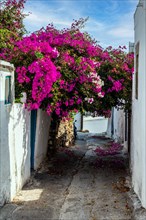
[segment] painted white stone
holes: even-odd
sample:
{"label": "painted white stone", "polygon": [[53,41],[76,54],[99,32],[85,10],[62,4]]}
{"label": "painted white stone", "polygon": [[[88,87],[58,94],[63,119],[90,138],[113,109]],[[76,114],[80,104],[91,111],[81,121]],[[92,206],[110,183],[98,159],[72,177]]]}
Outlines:
{"label": "painted white stone", "polygon": [[138,99],[135,99],[135,75],[134,73],[133,88],[133,95],[132,116],[132,120],[131,143],[131,161],[132,177],[132,181],[134,189],[142,203],[143,207],[146,208],[146,0],[140,0],[134,16],[135,40],[135,46],[138,42],[140,43],[139,48],[139,68],[138,73],[139,71],[138,86]]}

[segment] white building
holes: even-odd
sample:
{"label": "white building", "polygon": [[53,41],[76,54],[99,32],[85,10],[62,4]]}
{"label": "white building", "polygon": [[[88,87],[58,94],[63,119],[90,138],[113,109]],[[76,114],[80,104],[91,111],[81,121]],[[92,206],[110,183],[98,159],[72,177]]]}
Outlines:
{"label": "white building", "polygon": [[6,202],[10,202],[16,194],[23,186],[26,182],[30,176],[31,168],[36,169],[40,164],[46,155],[47,151],[47,144],[49,133],[50,119],[46,113],[40,110],[36,112],[29,112],[25,109],[23,104],[14,104],[14,67],[9,63],[4,61],[0,61],[0,207]]}
{"label": "white building", "polygon": [[141,201],[143,207],[146,208],[146,0],[140,0],[135,13],[134,18],[135,40],[135,70],[133,82],[133,93],[132,116],[132,121],[131,142],[131,160],[132,178],[132,182],[134,190],[138,196]]}

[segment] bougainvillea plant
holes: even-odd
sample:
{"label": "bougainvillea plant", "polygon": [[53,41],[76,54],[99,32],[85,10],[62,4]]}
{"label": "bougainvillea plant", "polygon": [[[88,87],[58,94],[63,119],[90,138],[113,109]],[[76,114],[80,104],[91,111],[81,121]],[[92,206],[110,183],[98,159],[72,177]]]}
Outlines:
{"label": "bougainvillea plant", "polygon": [[[70,29],[63,29],[61,32],[52,25],[48,25],[46,29],[41,29],[41,30],[21,39],[24,32],[24,27],[22,21],[25,16],[22,12],[25,0],[9,0],[4,1],[5,5],[1,10],[2,13],[0,17],[0,29],[5,31],[10,35],[11,34],[19,36],[19,40],[10,36],[10,42],[4,42],[2,46],[3,49],[0,55],[0,58],[14,63],[16,70],[16,77],[17,81],[16,86],[16,97],[18,98],[23,90],[27,95],[26,107],[30,110],[41,108],[47,111],[48,114],[55,113],[59,118],[67,117],[69,112],[76,111],[86,111],[95,112],[99,115],[104,115],[109,116],[110,114],[111,107],[115,106],[127,108],[129,104],[130,97],[131,83],[133,68],[133,55],[126,54],[121,47],[116,50],[110,47],[105,50],[103,49],[92,40],[89,35],[81,32],[79,28],[84,22],[83,18],[73,23]],[[13,47],[6,46],[10,43]]]}
{"label": "bougainvillea plant", "polygon": [[[106,49],[101,48],[88,34],[80,31],[80,27],[84,26],[84,18],[74,22],[70,29],[57,30],[53,25],[49,25],[44,29],[42,29],[26,37],[22,37],[25,32],[23,24],[23,20],[26,15],[23,12],[25,0],[7,0],[2,2],[3,4],[0,10],[0,59],[6,60],[14,64],[16,69],[16,76],[15,91],[16,99],[19,100],[22,92],[26,93],[27,97],[25,105],[27,109],[32,110],[41,108],[51,115],[53,120],[52,129],[55,131],[58,126],[61,119],[64,118],[69,119],[70,113],[79,111],[83,112],[88,111],[98,115],[109,117],[112,107],[122,108],[129,111],[131,104],[131,85],[133,70],[133,54],[127,54],[123,48],[113,49],[111,46]],[[55,145],[56,131],[51,139],[54,139],[53,148]]]}
{"label": "bougainvillea plant", "polygon": [[24,5],[26,1],[24,0],[2,0],[0,3],[0,29],[4,29],[8,30],[17,35],[17,37],[23,36],[26,31],[23,22],[23,20],[26,16],[27,15],[23,13]]}
{"label": "bougainvillea plant", "polygon": [[[9,49],[13,49],[14,43],[17,40],[21,39],[22,37],[26,32],[25,28],[23,24],[23,20],[27,15],[23,13],[24,6],[25,0],[8,0],[4,1],[2,0],[0,3],[0,50],[2,50],[4,49],[6,53],[7,48]],[[7,52],[9,55],[9,50]]]}
{"label": "bougainvillea plant", "polygon": [[[27,33],[23,23],[24,18],[29,14],[27,14],[23,13],[24,9],[25,0],[3,0],[1,1],[0,2],[0,49],[1,59],[8,60],[10,54],[15,52],[14,51],[13,48],[14,48],[15,42],[21,39],[22,39],[23,35]],[[15,79],[15,84],[16,94],[20,93],[21,92],[19,88],[20,87],[16,76]],[[5,54],[5,56],[1,55],[4,54]],[[16,101],[17,99],[17,95],[16,96]]]}
{"label": "bougainvillea plant", "polygon": [[104,95],[102,88],[102,83],[97,71],[100,62],[94,60],[96,59],[102,51],[100,47],[89,41],[85,35],[78,30],[74,29],[59,31],[50,25],[44,30],[40,30],[39,32],[31,34],[29,37],[25,37],[21,40],[16,42],[14,48],[15,53],[10,53],[8,58],[5,54],[0,55],[4,58],[15,64],[18,82],[27,94],[27,100],[26,107],[31,110],[41,108],[45,110],[50,114],[55,111],[56,115],[63,117],[66,117],[70,111],[74,111],[86,109],[88,104],[91,105],[95,98],[99,101]]}
{"label": "bougainvillea plant", "polygon": [[104,98],[100,100],[100,104],[96,110],[96,106],[92,105],[92,109],[89,110],[95,114],[110,117],[112,107],[116,107],[118,109],[122,109],[125,111],[130,111],[131,109],[131,105],[132,83],[132,79],[134,71],[134,54],[132,53],[126,53],[125,51],[126,47],[121,47],[121,45],[118,49],[114,49],[110,46],[102,52],[100,66],[98,70],[98,74],[103,82],[104,82],[102,89],[104,93]]}

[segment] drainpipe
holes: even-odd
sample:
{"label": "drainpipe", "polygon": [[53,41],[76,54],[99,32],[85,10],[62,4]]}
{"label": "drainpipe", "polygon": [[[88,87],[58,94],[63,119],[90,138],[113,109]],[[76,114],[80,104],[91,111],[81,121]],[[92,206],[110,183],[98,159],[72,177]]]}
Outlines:
{"label": "drainpipe", "polygon": [[81,112],[81,132],[83,129],[83,114]]}
{"label": "drainpipe", "polygon": [[[125,136],[126,140],[128,139],[128,152],[130,156],[131,141],[131,110],[130,110],[126,112],[126,130],[125,128],[126,132],[125,130],[126,134],[126,138]],[[135,44],[131,42],[129,42],[129,52],[132,53],[133,51],[133,54],[135,50],[134,46]],[[140,7],[141,5],[140,1],[137,7]],[[132,102],[132,91],[131,93],[131,104]],[[131,82],[131,86],[133,87],[133,85]],[[133,91],[133,88],[132,89]],[[131,107],[132,109],[132,106]]]}
{"label": "drainpipe", "polygon": [[113,139],[114,131],[114,108],[112,108],[112,112],[111,116],[112,114],[111,123],[111,133]]}
{"label": "drainpipe", "polygon": [[125,115],[125,141],[127,141],[127,140],[128,126],[127,122],[128,118],[128,114],[126,110]]}
{"label": "drainpipe", "polygon": [[128,152],[130,156],[130,154],[131,148],[130,150],[131,146],[131,113],[132,112],[128,111]]}

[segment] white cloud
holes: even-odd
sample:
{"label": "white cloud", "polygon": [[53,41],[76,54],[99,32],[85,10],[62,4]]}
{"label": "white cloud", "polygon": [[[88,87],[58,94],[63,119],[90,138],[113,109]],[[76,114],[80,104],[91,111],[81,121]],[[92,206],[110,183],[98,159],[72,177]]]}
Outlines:
{"label": "white cloud", "polygon": [[98,31],[96,32],[101,31],[105,30],[106,24],[103,23],[94,19],[90,18],[89,19],[86,24],[85,29],[85,30],[89,32],[94,31]]}
{"label": "white cloud", "polygon": [[48,23],[52,23],[53,21],[53,24],[68,26],[70,26],[71,22],[70,23],[67,19],[65,20],[61,20],[59,16],[58,17],[56,16],[48,17],[47,14],[41,15],[39,13],[37,14],[33,12],[33,13],[30,14],[29,17],[28,16],[25,20],[25,22],[31,22],[31,26],[32,24],[36,26],[36,25],[40,25],[38,26],[42,25],[43,27],[44,23],[46,26]]}
{"label": "white cloud", "polygon": [[132,39],[134,34],[134,25],[133,14],[131,11],[130,13],[123,15],[119,20],[115,26],[111,27],[111,28],[108,32],[108,34],[114,37],[119,38],[127,38]]}
{"label": "white cloud", "polygon": [[27,5],[26,4],[27,8],[26,14],[29,11],[31,11],[31,14],[27,17],[26,17],[24,22],[28,29],[32,32],[36,30],[36,28],[38,29],[42,27],[43,26],[45,26],[50,23],[53,23],[56,27],[61,29],[62,28],[71,26],[73,19],[78,19],[81,17],[82,17],[80,8],[77,11],[76,5],[73,5],[71,1],[65,1],[59,2],[57,6],[53,5],[45,4],[47,3],[43,1],[42,3],[40,2],[36,2],[35,6],[37,6],[34,9],[34,2],[31,2],[31,4]]}
{"label": "white cloud", "polygon": [[120,38],[132,38],[133,36],[133,30],[129,29],[128,25],[127,27],[117,27],[112,29],[107,33],[110,35],[117,38],[117,37]]}
{"label": "white cloud", "polygon": [[118,12],[118,5],[119,7],[118,2],[119,1],[111,0],[107,2],[109,3],[108,4],[106,8],[105,7],[105,12],[103,13],[111,14],[109,15],[114,14]]}
{"label": "white cloud", "polygon": [[43,21],[42,17],[41,17],[34,13],[32,13],[29,15],[30,16],[26,18],[25,21],[32,22],[33,22],[35,25],[38,21],[39,23]]}
{"label": "white cloud", "polygon": [[[119,10],[117,1],[113,0],[106,2],[106,7],[104,13],[109,14],[109,18],[107,17],[99,17],[97,12],[95,9],[94,5],[95,4],[91,5],[91,1],[88,1],[87,7],[81,7],[78,1],[73,1],[68,0],[64,1],[57,1],[56,5],[49,3],[47,5],[45,1],[40,2],[36,1],[36,2],[30,0],[30,4],[27,6],[26,10],[31,12],[30,16],[25,19],[26,28],[30,31],[35,31],[45,26],[49,23],[53,23],[57,28],[69,27],[74,19],[78,19],[82,17],[85,18],[90,14],[89,20],[88,20],[84,30],[88,32],[92,36],[99,41],[102,46],[105,47],[111,45],[117,47],[120,45],[127,45],[129,41],[133,41],[134,28],[133,27],[133,16],[136,5],[138,0],[126,0],[130,2],[132,6],[129,10],[129,13],[118,14]],[[90,13],[88,12],[90,8]],[[110,22],[111,17],[112,21]],[[55,0],[52,2],[56,2]],[[91,10],[93,7],[93,11]],[[34,6],[35,3],[35,8]]]}
{"label": "white cloud", "polygon": [[140,0],[128,0],[129,3],[135,7],[136,7],[139,1]]}

